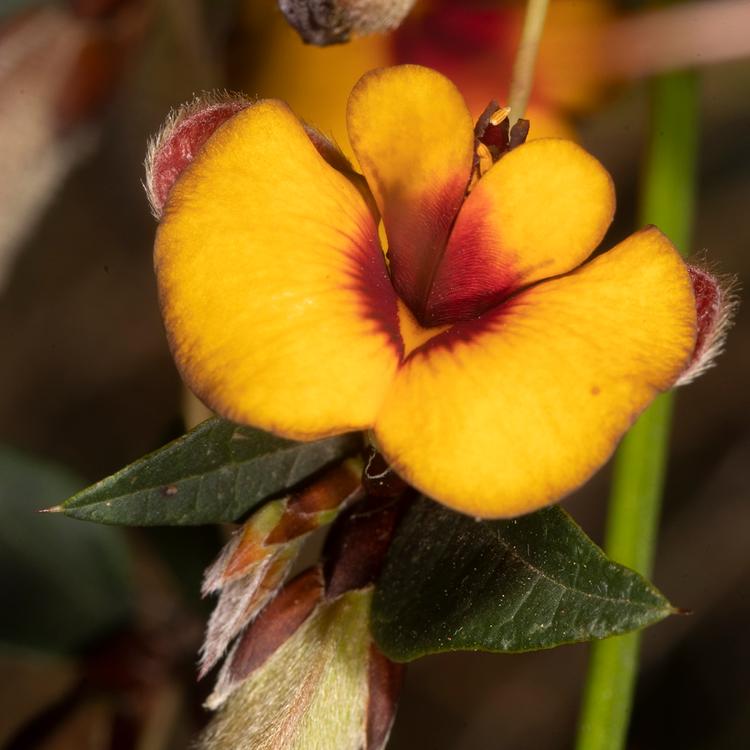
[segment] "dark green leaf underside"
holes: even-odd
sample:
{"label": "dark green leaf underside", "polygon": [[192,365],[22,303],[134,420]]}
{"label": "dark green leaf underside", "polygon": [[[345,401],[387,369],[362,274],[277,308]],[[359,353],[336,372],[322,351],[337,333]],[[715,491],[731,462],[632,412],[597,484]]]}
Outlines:
{"label": "dark green leaf underside", "polygon": [[478,521],[448,510],[428,500],[420,498],[408,512],[394,539],[373,602],[373,632],[378,645],[392,660],[407,661],[432,653],[461,650],[513,652],[550,648],[558,645],[607,637],[658,622],[673,611],[667,599],[640,575],[609,560],[564,511],[554,507],[509,521]]}
{"label": "dark green leaf underside", "polygon": [[320,470],[354,453],[362,443],[359,434],[348,434],[308,443],[286,440],[261,431],[240,426],[222,419],[214,418],[206,421],[184,436],[70,498],[62,506],[62,511],[72,517],[101,523],[135,525],[192,525],[235,521],[273,495],[284,493]]}

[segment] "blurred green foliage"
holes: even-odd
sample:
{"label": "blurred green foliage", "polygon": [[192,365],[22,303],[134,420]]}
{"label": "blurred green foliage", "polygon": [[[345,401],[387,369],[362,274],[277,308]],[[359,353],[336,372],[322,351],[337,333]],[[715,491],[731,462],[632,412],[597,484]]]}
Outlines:
{"label": "blurred green foliage", "polygon": [[130,614],[132,603],[127,549],[123,535],[119,530],[94,524],[74,523],[60,515],[37,513],[42,509],[54,504],[79,489],[84,483],[64,468],[39,460],[7,447],[0,447],[0,574],[3,584],[0,594],[0,643],[58,652],[74,651],[126,620]]}

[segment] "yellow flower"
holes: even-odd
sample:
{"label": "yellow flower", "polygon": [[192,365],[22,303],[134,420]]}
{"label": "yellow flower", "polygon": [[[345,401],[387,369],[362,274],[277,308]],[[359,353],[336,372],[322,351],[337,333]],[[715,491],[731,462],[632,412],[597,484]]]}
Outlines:
{"label": "yellow flower", "polygon": [[[454,509],[484,517],[507,517],[531,511],[555,501],[587,480],[607,459],[621,436],[657,393],[671,387],[689,363],[696,343],[696,306],[688,268],[666,237],[650,226],[584,264],[605,234],[614,212],[613,182],[599,162],[572,141],[540,139],[509,150],[474,183],[476,140],[471,116],[458,90],[441,74],[415,65],[373,70],[359,81],[350,95],[347,117],[349,137],[365,179],[353,171],[333,147],[301,123],[283,102],[264,99],[233,114],[211,135],[171,189],[157,234],[155,261],[164,316],[175,359],[188,385],[219,415],[292,438],[310,440],[352,430],[369,430],[385,458],[413,486]],[[379,219],[387,245],[387,258],[379,240]]]}

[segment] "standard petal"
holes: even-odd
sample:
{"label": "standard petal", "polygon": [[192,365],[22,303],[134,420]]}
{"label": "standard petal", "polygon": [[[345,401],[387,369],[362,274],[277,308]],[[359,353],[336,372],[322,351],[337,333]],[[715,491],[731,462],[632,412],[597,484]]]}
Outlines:
{"label": "standard petal", "polygon": [[586,259],[601,241],[612,219],[615,206],[614,188],[610,176],[597,160],[573,142],[560,139],[543,139],[524,144],[502,157],[476,185],[460,210],[443,259],[431,288],[424,323],[430,325],[470,318],[488,309],[523,285],[569,271]]}
{"label": "standard petal", "polygon": [[415,65],[405,65],[373,71],[363,76],[353,90],[349,100],[347,118],[350,141],[380,209],[388,240],[388,256],[395,289],[419,319],[423,314],[428,292],[445,248],[447,237],[466,192],[473,161],[474,139],[472,118],[460,93],[448,79],[432,70]]}
{"label": "standard petal", "polygon": [[531,287],[479,319],[455,326],[414,351],[397,377],[376,422],[375,433],[381,451],[405,479],[430,496],[457,510],[484,517],[508,517],[529,512],[555,501],[584,482],[608,459],[620,437],[657,393],[672,386],[694,347],[696,324],[695,304],[687,268],[669,241],[655,227],[641,231],[572,274]]}
{"label": "standard petal", "polygon": [[225,417],[299,439],[308,439],[369,426],[394,375],[401,353],[395,296],[389,282],[373,216],[355,185],[322,158],[299,122],[283,102],[264,100],[240,113],[219,128],[173,188],[157,238],[155,259],[164,317],[175,359],[186,382],[209,406]]}

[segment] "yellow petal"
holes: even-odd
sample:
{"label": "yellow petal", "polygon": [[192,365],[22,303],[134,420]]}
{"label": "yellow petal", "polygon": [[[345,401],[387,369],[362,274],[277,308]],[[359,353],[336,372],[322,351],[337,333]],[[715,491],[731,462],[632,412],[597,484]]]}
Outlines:
{"label": "yellow petal", "polygon": [[475,186],[460,211],[441,264],[431,288],[424,322],[429,325],[468,318],[487,309],[524,284],[566,272],[580,265],[600,243],[612,219],[615,205],[614,189],[610,176],[597,160],[573,142],[560,139],[544,139],[524,144],[501,158]]}
{"label": "yellow petal", "polygon": [[371,71],[358,82],[350,96],[347,115],[349,136],[355,153],[380,208],[388,240],[388,256],[395,289],[416,315],[420,316],[433,275],[443,253],[448,233],[464,197],[472,166],[474,143],[472,118],[458,90],[447,78],[429,69],[412,64]]}
{"label": "yellow petal", "polygon": [[263,100],[230,120],[213,135],[174,187],[157,237],[155,260],[165,321],[176,361],[186,382],[210,407],[223,416],[300,440],[370,426],[401,355],[395,295],[390,287],[373,217],[356,186],[324,160],[286,104]]}
{"label": "yellow petal", "polygon": [[695,303],[686,266],[668,240],[654,227],[636,234],[572,274],[531,287],[475,321],[459,324],[414,351],[399,373],[376,421],[375,432],[381,450],[403,477],[425,493],[458,510],[484,517],[508,517],[532,511],[555,501],[584,482],[608,459],[620,437],[657,393],[672,386],[693,349],[696,326]]}

